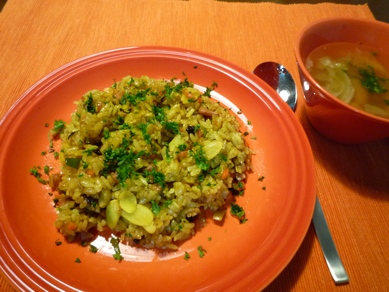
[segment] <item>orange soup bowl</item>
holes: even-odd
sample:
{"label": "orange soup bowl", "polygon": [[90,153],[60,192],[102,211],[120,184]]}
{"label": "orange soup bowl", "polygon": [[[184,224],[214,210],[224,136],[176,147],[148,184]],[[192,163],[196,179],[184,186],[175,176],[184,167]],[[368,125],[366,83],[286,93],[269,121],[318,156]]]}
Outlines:
{"label": "orange soup bowl", "polygon": [[335,18],[322,19],[307,26],[299,35],[295,49],[295,53],[299,70],[300,78],[305,100],[305,111],[310,122],[317,131],[332,140],[343,143],[350,144],[362,143],[389,137],[389,119],[379,117],[358,109],[345,103],[328,92],[315,81],[308,71],[306,65],[306,61],[310,53],[319,46],[334,42],[349,42],[366,45],[374,48],[377,52],[384,51],[389,51],[389,24],[381,22],[354,18],[339,17]]}

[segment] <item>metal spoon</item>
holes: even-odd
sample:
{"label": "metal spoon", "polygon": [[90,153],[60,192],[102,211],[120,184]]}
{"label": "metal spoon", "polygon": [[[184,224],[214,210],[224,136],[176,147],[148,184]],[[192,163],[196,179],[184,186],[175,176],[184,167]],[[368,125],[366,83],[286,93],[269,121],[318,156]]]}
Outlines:
{"label": "metal spoon", "polygon": [[[327,223],[320,203],[317,196],[316,200],[313,217],[312,219],[316,234],[320,243],[324,256],[333,279],[336,284],[344,284],[349,282],[349,278],[340,258],[332,237]],[[259,64],[254,70],[253,73],[272,87],[290,107],[294,112],[297,104],[297,90],[296,85],[291,75],[283,65],[273,62],[267,62]]]}
{"label": "metal spoon", "polygon": [[265,62],[260,64],[254,69],[253,73],[257,76],[263,80],[275,90],[280,96],[290,107],[294,112],[297,104],[297,90],[296,85],[291,75],[288,71],[283,65],[273,62]]}

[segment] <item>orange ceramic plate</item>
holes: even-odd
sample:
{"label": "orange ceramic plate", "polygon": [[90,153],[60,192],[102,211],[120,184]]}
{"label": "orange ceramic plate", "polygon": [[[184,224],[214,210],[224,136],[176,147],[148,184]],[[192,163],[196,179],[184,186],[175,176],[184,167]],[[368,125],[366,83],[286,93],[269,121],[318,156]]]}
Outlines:
{"label": "orange ceramic plate", "polygon": [[[24,290],[75,290],[104,291],[114,290],[149,291],[173,291],[260,290],[269,284],[287,265],[298,249],[307,231],[312,216],[315,197],[315,182],[312,152],[302,128],[293,113],[271,88],[252,74],[230,63],[208,55],[188,50],[159,47],[134,47],[109,51],[83,58],[62,67],[41,80],[29,89],[18,101],[1,121],[0,132],[0,178],[1,226],[0,241],[1,269],[15,287]],[[146,75],[153,78],[183,78],[183,72],[192,83],[203,86],[209,86],[214,82],[218,82],[217,95],[229,107],[242,110],[245,118],[251,122],[251,126],[243,125],[251,133],[246,139],[254,152],[253,161],[254,169],[248,178],[245,195],[238,198],[238,204],[245,209],[248,221],[244,224],[239,224],[238,220],[228,215],[222,224],[216,224],[209,218],[208,225],[180,246],[178,251],[164,253],[121,246],[125,260],[119,263],[112,258],[112,248],[103,237],[94,242],[101,250],[96,254],[89,252],[88,248],[66,243],[53,225],[56,214],[46,186],[40,185],[28,170],[33,166],[44,165],[46,157],[40,153],[48,148],[48,129],[44,126],[47,122],[52,126],[55,119],[69,120],[70,115],[75,109],[74,102],[90,89],[102,89],[127,75],[137,76]],[[196,248],[201,245],[206,251],[205,256],[200,259]],[[184,252],[190,253],[190,260],[184,260]],[[64,243],[58,246],[54,243],[60,238]],[[263,175],[263,182],[257,179]],[[75,263],[77,257],[82,263]]]}

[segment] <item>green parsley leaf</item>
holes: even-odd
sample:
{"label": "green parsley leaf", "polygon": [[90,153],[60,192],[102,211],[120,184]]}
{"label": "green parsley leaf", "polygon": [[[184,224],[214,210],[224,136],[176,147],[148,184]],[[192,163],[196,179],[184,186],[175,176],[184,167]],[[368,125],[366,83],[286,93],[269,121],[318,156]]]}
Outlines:
{"label": "green parsley leaf", "polygon": [[105,139],[109,139],[110,137],[110,131],[108,129],[104,129],[103,134],[103,138]]}
{"label": "green parsley leaf", "polygon": [[138,125],[138,129],[140,129],[142,133],[143,137],[146,142],[146,143],[150,144],[151,142],[151,136],[147,133],[147,129],[148,125],[147,123],[142,123]]}
{"label": "green parsley leaf", "polygon": [[42,174],[38,171],[40,171],[40,167],[39,166],[35,166],[31,168],[30,169],[29,171],[38,181],[39,182],[42,184],[46,185],[47,183],[47,181],[42,178]]}
{"label": "green parsley leaf", "polygon": [[160,212],[160,208],[158,204],[153,200],[152,202],[151,200],[152,208],[152,212],[155,216],[156,215]]}
{"label": "green parsley leaf", "polygon": [[205,255],[206,251],[207,252],[201,245],[197,247],[198,253],[200,257],[201,258],[203,258]]}
{"label": "green parsley leaf", "polygon": [[202,170],[207,171],[210,167],[210,165],[204,155],[205,155],[205,153],[202,148],[201,146],[195,153],[193,150],[190,153],[190,154],[195,160],[197,166]]}
{"label": "green parsley leaf", "polygon": [[150,90],[150,88],[146,88],[148,89],[137,91],[134,95],[127,91],[126,90],[120,102],[123,105],[127,103],[127,102],[134,106],[137,106],[138,102],[141,101],[145,101],[146,99],[147,94]]}
{"label": "green parsley leaf", "polygon": [[184,258],[184,259],[188,261],[190,258],[190,254],[189,253],[185,251]]}
{"label": "green parsley leaf", "polygon": [[55,120],[54,125],[54,127],[50,130],[50,134],[53,136],[55,136],[59,134],[63,131],[65,124],[65,122],[61,120]]}
{"label": "green parsley leaf", "polygon": [[86,100],[84,102],[84,107],[86,111],[93,114],[94,113],[96,113],[96,107],[95,107],[92,93],[90,92],[86,98]]}
{"label": "green parsley leaf", "polygon": [[153,105],[152,107],[152,111],[155,117],[155,119],[159,122],[163,122],[165,119],[165,113],[164,108]]}
{"label": "green parsley leaf", "polygon": [[179,124],[176,122],[167,122],[169,121],[161,123],[168,131],[172,132],[172,133],[177,135],[180,131],[179,130]]}
{"label": "green parsley leaf", "polygon": [[98,249],[98,248],[91,244],[89,246],[89,251],[93,253],[97,253]]}
{"label": "green parsley leaf", "polygon": [[50,169],[48,165],[45,165],[44,168],[44,173],[47,175],[49,175]]}
{"label": "green parsley leaf", "polygon": [[111,237],[110,242],[112,245],[114,249],[114,256],[113,254],[114,259],[119,261],[123,260],[123,255],[122,257],[119,245],[119,241],[120,242],[118,238],[112,238]]}
{"label": "green parsley leaf", "polygon": [[383,81],[384,82],[389,81],[389,79],[381,78],[376,76],[375,72],[373,67],[369,66],[366,68],[358,68],[358,72],[360,76],[360,82],[370,93],[374,93],[381,94],[386,92],[389,90],[382,86]]}
{"label": "green parsley leaf", "polygon": [[184,143],[185,144],[178,145],[178,148],[180,152],[185,151],[187,147],[188,146]]}
{"label": "green parsley leaf", "polygon": [[149,177],[151,182],[159,185],[163,188],[164,188],[166,184],[165,181],[165,176],[163,173],[159,172],[153,168],[151,171],[147,171],[147,169],[144,173],[146,177]]}
{"label": "green parsley leaf", "polygon": [[240,223],[243,223],[247,221],[247,219],[245,217],[245,212],[242,207],[237,204],[233,203],[231,203],[231,209],[230,211],[231,215],[237,217],[239,219]]}

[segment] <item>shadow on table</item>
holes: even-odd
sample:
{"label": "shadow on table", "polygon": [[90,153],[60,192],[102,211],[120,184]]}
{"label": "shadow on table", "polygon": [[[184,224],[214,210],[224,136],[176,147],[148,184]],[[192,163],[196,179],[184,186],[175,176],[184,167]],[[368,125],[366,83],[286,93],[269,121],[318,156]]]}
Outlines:
{"label": "shadow on table", "polygon": [[[367,143],[356,145],[345,145],[331,141],[315,131],[309,123],[310,128],[308,131],[309,139],[311,143],[315,158],[328,172],[333,174],[341,183],[353,189],[362,196],[366,194],[365,190],[369,190],[368,194],[377,200],[389,201],[389,138],[380,141]],[[306,129],[309,126],[305,125]]]}
{"label": "shadow on table", "polygon": [[[268,287],[263,290],[263,292],[267,292],[292,291],[296,283],[305,267],[312,250],[315,236],[314,229],[311,224],[305,237],[299,249],[296,254],[291,261],[287,266],[281,273]],[[323,265],[326,265],[324,258],[323,259]]]}
{"label": "shadow on table", "polygon": [[269,2],[281,4],[300,4],[304,3],[313,4],[317,4],[327,2],[339,4],[350,4],[354,5],[363,4],[368,4],[369,8],[373,14],[376,19],[385,22],[389,22],[389,0],[327,0],[329,1],[321,0],[218,0],[216,1],[231,2],[248,2],[252,3],[263,2]]}

